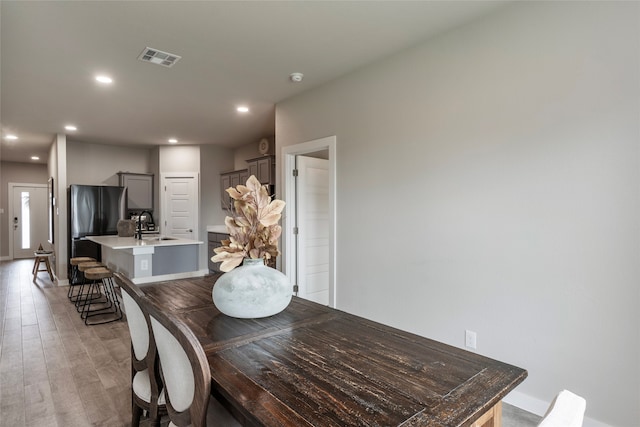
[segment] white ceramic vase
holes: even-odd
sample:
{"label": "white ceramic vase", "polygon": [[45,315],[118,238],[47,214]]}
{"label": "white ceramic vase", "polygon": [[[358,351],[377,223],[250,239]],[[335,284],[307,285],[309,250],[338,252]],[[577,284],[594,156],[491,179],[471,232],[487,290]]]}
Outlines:
{"label": "white ceramic vase", "polygon": [[222,275],[215,284],[212,293],[213,302],[221,312],[231,317],[240,318],[261,318],[274,315],[284,310],[290,303],[292,296],[292,287],[285,275],[276,269],[264,265],[263,260],[245,258],[241,267],[237,267],[231,271]]}

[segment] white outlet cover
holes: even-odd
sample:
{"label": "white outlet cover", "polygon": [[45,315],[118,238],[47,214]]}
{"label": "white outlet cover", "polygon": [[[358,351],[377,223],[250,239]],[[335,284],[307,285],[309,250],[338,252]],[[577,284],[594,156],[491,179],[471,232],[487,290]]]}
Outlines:
{"label": "white outlet cover", "polygon": [[472,349],[476,349],[477,347],[477,336],[476,332],[468,330],[466,330],[465,333],[465,346]]}

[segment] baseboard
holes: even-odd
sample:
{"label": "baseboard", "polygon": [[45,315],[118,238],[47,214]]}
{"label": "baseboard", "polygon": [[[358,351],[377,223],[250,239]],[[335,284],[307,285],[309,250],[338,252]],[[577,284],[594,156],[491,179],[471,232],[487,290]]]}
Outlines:
{"label": "baseboard", "polygon": [[[546,402],[517,391],[511,391],[503,400],[504,402],[513,406],[540,416],[543,416],[546,412],[551,402]],[[595,420],[585,416],[583,424],[583,427],[612,427],[611,425]],[[590,403],[587,400],[587,409]]]}

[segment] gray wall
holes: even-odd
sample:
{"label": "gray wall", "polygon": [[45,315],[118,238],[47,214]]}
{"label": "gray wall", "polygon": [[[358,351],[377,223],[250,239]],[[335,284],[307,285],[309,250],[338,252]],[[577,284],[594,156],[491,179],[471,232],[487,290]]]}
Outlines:
{"label": "gray wall", "polygon": [[43,164],[38,164],[11,162],[2,161],[0,164],[0,208],[4,209],[4,213],[0,214],[0,258],[4,259],[9,256],[9,237],[7,233],[9,232],[9,218],[11,214],[8,209],[8,182],[19,183],[47,184],[48,178],[47,165]]}
{"label": "gray wall", "polygon": [[200,196],[201,206],[201,214],[200,218],[202,226],[200,231],[201,237],[205,244],[201,253],[201,268],[208,268],[208,260],[213,254],[208,254],[206,225],[222,225],[227,214],[221,207],[221,202],[220,173],[226,171],[233,169],[233,150],[227,148],[210,145],[204,145],[200,147],[201,171],[201,192]]}
{"label": "gray wall", "polygon": [[337,304],[341,309],[462,347],[465,328],[478,332],[478,352],[529,369],[529,378],[516,390],[533,402],[548,402],[565,387],[587,398],[587,416],[612,425],[632,426],[640,420],[640,291],[639,234],[640,203],[639,124],[639,2],[528,2],[510,5],[493,14],[319,88],[276,105],[276,138],[279,148],[330,135],[337,135]]}
{"label": "gray wall", "polygon": [[119,179],[116,172],[151,173],[151,148],[140,148],[97,144],[75,141],[67,141],[67,178],[68,184],[97,185],[119,185]]}
{"label": "gray wall", "polygon": [[[257,141],[253,141],[241,146],[234,149],[234,166],[231,170],[238,170],[247,169],[248,167],[246,160],[255,158],[263,156],[259,151],[259,140]],[[269,151],[265,154],[275,154],[275,145],[273,137],[266,137],[269,141]]]}

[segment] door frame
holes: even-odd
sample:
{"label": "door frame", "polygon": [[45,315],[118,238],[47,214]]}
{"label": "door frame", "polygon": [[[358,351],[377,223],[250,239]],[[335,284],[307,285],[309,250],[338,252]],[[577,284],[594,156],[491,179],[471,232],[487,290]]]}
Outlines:
{"label": "door frame", "polygon": [[7,217],[8,221],[8,233],[9,251],[8,256],[10,261],[14,259],[14,248],[13,250],[14,239],[13,235],[14,235],[12,227],[13,223],[11,218],[13,215],[13,194],[15,186],[16,187],[48,188],[48,184],[24,183],[20,183],[8,182],[8,213]]}
{"label": "door frame", "polygon": [[290,280],[295,280],[297,273],[296,239],[294,232],[296,213],[296,191],[295,178],[293,174],[296,164],[296,156],[324,150],[328,150],[329,174],[329,306],[335,308],[337,304],[336,285],[337,258],[336,241],[336,157],[336,135],[287,146],[282,148],[282,157],[283,165],[281,170],[283,187],[283,196],[286,203],[283,218],[283,266],[283,270]]}

